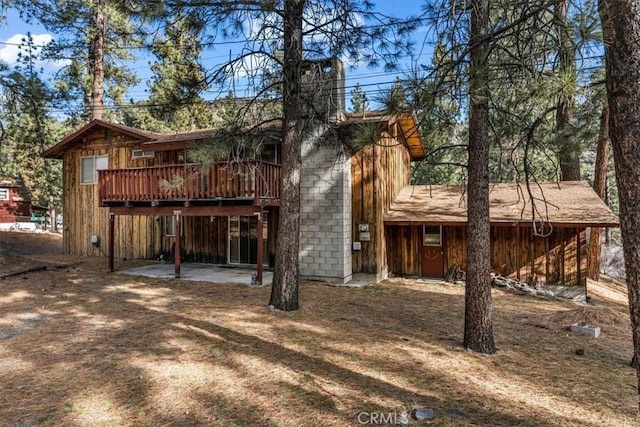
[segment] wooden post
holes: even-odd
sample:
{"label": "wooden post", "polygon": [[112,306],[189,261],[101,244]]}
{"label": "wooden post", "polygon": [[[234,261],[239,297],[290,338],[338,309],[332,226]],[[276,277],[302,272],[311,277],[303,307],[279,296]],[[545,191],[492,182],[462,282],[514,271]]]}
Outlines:
{"label": "wooden post", "polygon": [[257,270],[256,285],[262,285],[263,277],[263,237],[263,219],[264,211],[262,210],[257,213],[257,226],[256,224],[257,232]]}
{"label": "wooden post", "polygon": [[516,228],[516,263],[517,271],[516,278],[519,282],[521,279],[521,273],[520,275],[521,268],[520,261],[521,243],[522,245],[520,234],[521,236],[520,229],[520,225],[517,225]]}
{"label": "wooden post", "polygon": [[114,240],[115,233],[114,220],[115,216],[114,213],[109,213],[109,240],[108,245],[109,267],[109,271],[112,272],[114,271],[114,249],[115,245]]}
{"label": "wooden post", "polygon": [[[581,286],[582,277],[581,270],[581,234],[580,229],[576,228],[576,253],[577,275],[577,286]],[[585,284],[585,297],[586,295],[586,282]]]}
{"label": "wooden post", "polygon": [[549,241],[550,239],[550,235],[545,236],[545,284],[549,283],[550,277],[550,245]]}
{"label": "wooden post", "polygon": [[178,210],[174,212],[174,231],[175,235],[174,258],[174,270],[175,278],[180,278],[181,260],[181,218],[182,212]]}
{"label": "wooden post", "polygon": [[564,287],[565,283],[565,251],[566,245],[565,230],[566,229],[562,228],[561,241],[561,283]]}

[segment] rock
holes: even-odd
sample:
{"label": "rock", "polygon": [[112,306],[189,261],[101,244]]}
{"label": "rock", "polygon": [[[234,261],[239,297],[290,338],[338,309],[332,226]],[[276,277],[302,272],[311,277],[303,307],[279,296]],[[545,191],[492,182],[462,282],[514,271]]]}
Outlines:
{"label": "rock", "polygon": [[431,420],[435,418],[436,416],[436,412],[434,409],[430,408],[414,408],[411,413],[411,417],[415,420]]}
{"label": "rock", "polygon": [[269,311],[273,311],[275,310],[275,306],[273,305],[269,305],[268,308]]}

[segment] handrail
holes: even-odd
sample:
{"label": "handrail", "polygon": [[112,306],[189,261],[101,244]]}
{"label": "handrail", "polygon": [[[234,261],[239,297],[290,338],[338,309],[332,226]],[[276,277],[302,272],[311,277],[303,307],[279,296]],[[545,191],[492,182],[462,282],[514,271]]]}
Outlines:
{"label": "handrail", "polygon": [[215,163],[208,167],[202,168],[196,164],[187,164],[119,169],[107,169],[99,171],[99,193],[101,201],[141,201],[180,200],[253,198],[257,201],[264,198],[275,199],[279,198],[279,186],[281,166],[273,163],[250,160],[252,161]]}

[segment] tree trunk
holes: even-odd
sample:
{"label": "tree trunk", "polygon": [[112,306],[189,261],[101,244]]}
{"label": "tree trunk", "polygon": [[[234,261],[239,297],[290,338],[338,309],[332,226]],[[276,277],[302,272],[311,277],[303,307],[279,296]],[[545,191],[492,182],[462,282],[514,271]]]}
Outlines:
{"label": "tree trunk", "polygon": [[275,265],[270,304],[277,309],[289,311],[298,309],[299,266],[299,238],[300,198],[301,144],[303,124],[301,114],[303,107],[301,76],[302,62],[302,28],[305,0],[286,0],[284,16],[283,107],[284,118],[283,129],[280,213],[278,227],[278,239],[276,248]]}
{"label": "tree trunk", "polygon": [[[571,127],[573,123],[574,104],[573,95],[575,88],[565,88],[560,92],[556,114],[556,131],[561,139],[558,156],[562,181],[576,181],[581,179],[580,169],[579,148],[571,134]],[[575,82],[576,69],[575,58],[575,47],[571,37],[568,19],[568,10],[569,0],[560,0],[554,7],[554,23],[558,36],[559,71],[562,76],[572,76],[563,80],[567,82]]]}
{"label": "tree trunk", "polygon": [[92,78],[92,84],[91,93],[89,101],[89,120],[98,119],[102,119],[104,108],[104,63],[105,47],[106,27],[107,21],[105,7],[105,0],[94,0],[92,14],[93,26],[92,37],[89,49],[89,73]]}
{"label": "tree trunk", "polygon": [[[638,118],[640,114],[640,4],[635,0],[600,0],[600,11],[605,49],[607,94],[610,111],[610,136],[614,159],[619,198],[620,216],[627,286],[635,356],[640,355],[640,122]],[[637,370],[638,384],[640,387],[640,364]]]}
{"label": "tree trunk", "polygon": [[[607,104],[602,109],[600,124],[600,133],[598,141],[595,166],[594,175],[594,190],[603,201],[606,189],[606,184],[607,164],[609,148],[609,110]],[[588,263],[588,277],[593,280],[599,280],[600,262],[600,257],[602,242],[601,227],[591,227],[590,232]]]}
{"label": "tree trunk", "polygon": [[490,228],[489,203],[489,104],[487,60],[490,46],[487,37],[489,29],[489,0],[474,0],[471,5],[470,96],[469,120],[468,173],[468,232],[465,306],[464,347],[480,353],[495,353],[495,348],[492,327],[492,303],[490,277]]}

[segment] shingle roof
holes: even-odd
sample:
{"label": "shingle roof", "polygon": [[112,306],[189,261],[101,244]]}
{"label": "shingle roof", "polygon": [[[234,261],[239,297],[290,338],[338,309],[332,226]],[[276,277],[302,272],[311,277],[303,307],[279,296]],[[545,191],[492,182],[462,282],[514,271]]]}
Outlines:
{"label": "shingle roof", "polygon": [[[507,183],[493,184],[490,189],[490,215],[492,224],[513,224],[531,222],[534,216],[533,206],[536,210],[535,217],[536,221],[545,221],[557,226],[590,226],[615,227],[619,226],[618,218],[604,203],[584,180],[570,182],[530,184],[532,198],[528,193],[526,186],[522,184]],[[467,222],[466,197],[459,186],[448,186],[442,185],[426,186],[406,186],[394,201],[384,217],[385,223],[391,225],[426,224],[463,224]]]}

